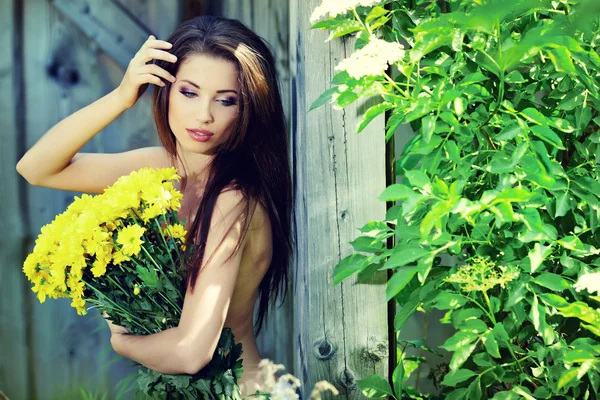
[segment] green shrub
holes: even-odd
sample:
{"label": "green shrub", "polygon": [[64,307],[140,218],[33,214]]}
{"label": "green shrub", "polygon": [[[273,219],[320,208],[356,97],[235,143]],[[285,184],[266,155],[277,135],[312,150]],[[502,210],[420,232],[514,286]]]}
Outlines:
{"label": "green shrub", "polygon": [[[393,324],[398,332],[415,311],[445,310],[441,323],[451,324],[457,331],[441,347],[453,353],[448,372],[441,377],[441,394],[428,396],[404,385],[419,359],[400,362],[393,373],[393,389],[385,378],[374,375],[358,382],[364,394],[370,397],[469,399],[596,399],[600,384],[600,201],[599,32],[600,3],[596,1],[538,0],[465,0],[429,2],[404,0],[379,2],[377,6],[349,8],[347,12],[331,10],[328,18],[317,22],[312,29],[330,29],[330,39],[355,33],[355,53],[338,67],[330,89],[312,104],[311,109],[329,102],[342,109],[360,98],[378,96],[381,101],[366,111],[356,130],[360,131],[376,116],[386,112],[386,139],[391,138],[400,124],[409,124],[417,134],[409,140],[394,165],[402,183],[389,186],[378,198],[396,204],[388,210],[385,221],[373,221],[361,228],[362,235],[352,243],[356,252],[343,259],[334,270],[334,284],[358,272],[361,280],[378,270],[394,270],[386,288],[387,299],[401,306]],[[388,62],[398,73],[394,78],[381,69]],[[393,249],[384,246],[389,236],[397,238]],[[347,1],[349,5],[376,3],[372,1]],[[374,49],[386,49],[378,56],[373,54]]]}

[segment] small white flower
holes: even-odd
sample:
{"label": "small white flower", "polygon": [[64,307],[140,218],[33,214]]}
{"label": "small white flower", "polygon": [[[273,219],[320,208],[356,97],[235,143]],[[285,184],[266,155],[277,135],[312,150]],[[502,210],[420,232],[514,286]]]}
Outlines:
{"label": "small white flower", "polygon": [[321,392],[328,390],[332,392],[334,396],[336,396],[340,393],[338,391],[332,384],[325,380],[323,380],[316,383],[310,395],[310,400],[321,400]]}
{"label": "small white flower", "polygon": [[311,15],[310,20],[313,24],[319,20],[322,16],[329,15],[329,17],[334,17],[358,6],[372,6],[381,3],[382,0],[322,0],[322,3],[316,7]]}
{"label": "small white flower", "polygon": [[271,393],[271,400],[296,400],[300,397],[295,390],[301,385],[301,381],[294,376],[290,374],[286,374],[281,376],[277,382]]}
{"label": "small white flower", "polygon": [[597,295],[600,295],[600,272],[596,272],[592,273],[587,273],[581,276],[578,280],[574,287],[578,292],[585,289],[592,295],[595,291]]}
{"label": "small white flower", "polygon": [[387,69],[389,64],[402,59],[405,53],[401,44],[396,42],[388,42],[384,40],[376,38],[372,38],[364,47],[353,53],[350,57],[343,60],[335,67],[335,71],[342,70],[346,70],[351,77],[358,79],[364,76],[373,75],[382,75]]}

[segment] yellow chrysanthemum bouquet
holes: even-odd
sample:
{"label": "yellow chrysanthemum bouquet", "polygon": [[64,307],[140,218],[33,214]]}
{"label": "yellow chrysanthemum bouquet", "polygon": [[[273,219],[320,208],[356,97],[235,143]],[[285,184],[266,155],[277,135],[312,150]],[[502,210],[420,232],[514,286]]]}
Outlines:
{"label": "yellow chrysanthemum bouquet", "polygon": [[[175,168],[154,169],[143,168],[119,179],[102,194],[94,196],[83,194],[81,198],[76,196],[72,204],[49,224],[43,227],[32,252],[24,262],[23,271],[33,284],[33,290],[42,304],[48,298],[70,298],[79,315],[85,315],[89,309],[95,308],[101,312],[106,312],[115,324],[123,326],[136,335],[152,334],[178,325],[183,303],[185,268],[184,256],[186,232],[177,215],[183,196],[174,186],[172,181],[181,179]],[[230,329],[225,327],[211,363],[194,375],[171,375],[159,373],[140,365],[138,380],[139,392],[156,399],[168,393],[183,396],[174,398],[202,398],[210,390],[210,396],[221,395],[225,398],[235,398],[238,392],[237,381],[242,372],[240,356],[242,352],[241,344],[236,345]]]}

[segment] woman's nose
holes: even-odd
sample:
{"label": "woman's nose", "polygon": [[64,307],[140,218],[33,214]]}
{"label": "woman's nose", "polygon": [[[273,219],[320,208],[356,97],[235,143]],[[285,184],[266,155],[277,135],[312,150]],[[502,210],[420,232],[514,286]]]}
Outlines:
{"label": "woman's nose", "polygon": [[207,123],[214,122],[214,117],[213,117],[211,108],[210,104],[204,104],[200,106],[200,110],[198,115],[197,120],[202,123]]}

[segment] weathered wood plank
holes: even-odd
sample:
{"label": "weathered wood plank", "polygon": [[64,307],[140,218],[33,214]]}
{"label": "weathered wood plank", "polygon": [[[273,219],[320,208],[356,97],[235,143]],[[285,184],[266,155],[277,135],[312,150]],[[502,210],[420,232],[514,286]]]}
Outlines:
{"label": "weathered wood plank", "polygon": [[[100,46],[89,39],[71,19],[46,0],[27,0],[24,5],[25,17],[24,53],[26,126],[25,133],[27,150],[55,123],[114,89],[123,77],[124,69],[109,56],[99,51]],[[104,322],[95,311],[84,317],[77,316],[67,300],[50,300],[40,305],[30,290],[26,296],[32,303],[34,310],[28,322],[34,331],[33,343],[30,350],[35,356],[36,365],[35,376],[28,379],[34,396],[38,398],[73,398],[78,396],[80,386],[90,390],[100,389],[112,394],[118,381],[132,371],[124,359],[112,365],[109,370],[103,368],[111,353],[109,333]],[[151,145],[158,142],[150,105],[151,90],[147,90],[136,106],[126,112],[82,148],[81,152],[113,152]],[[79,193],[65,192],[39,187],[27,186],[27,215],[31,221],[27,233],[35,238],[43,225],[51,222],[55,215],[63,211]],[[164,12],[177,6],[163,1],[154,1],[145,5],[151,9],[145,17],[162,30],[172,30],[174,25],[164,29],[163,24],[175,18]],[[114,25],[115,33],[105,32],[110,38],[119,35],[128,36],[131,24]],[[141,4],[129,11],[134,14],[143,9]],[[127,62],[135,54],[135,50],[129,50]],[[98,8],[98,15],[107,10]],[[135,26],[132,37],[137,36]]]}
{"label": "weathered wood plank", "polygon": [[3,94],[0,98],[0,144],[0,196],[2,203],[0,210],[0,254],[2,261],[0,268],[0,388],[9,398],[18,399],[32,398],[26,380],[29,361],[27,351],[27,325],[25,318],[27,308],[23,294],[26,289],[26,276],[22,273],[23,248],[26,241],[25,230],[20,205],[23,183],[15,170],[22,131],[18,121],[22,115],[19,105],[22,98],[21,87],[21,49],[14,47],[18,42],[22,26],[21,7],[15,0],[0,0],[0,48],[4,49],[4,56],[0,58],[0,84],[3,89]]}
{"label": "weathered wood plank", "polygon": [[[221,2],[211,2],[212,10],[225,17],[238,19],[267,41],[271,47],[276,59],[276,66],[285,115],[288,122],[288,131],[291,131],[290,118],[291,113],[290,90],[289,47],[289,1],[271,0],[257,0],[240,2],[233,0],[225,0]],[[257,339],[257,344],[263,357],[271,359],[276,363],[284,365],[290,373],[293,368],[293,352],[294,344],[292,335],[293,317],[293,290],[292,283],[295,277],[290,273],[290,288],[288,296],[283,304],[269,315],[269,319]]]}
{"label": "weathered wood plank", "polygon": [[[67,19],[45,0],[26,0],[24,4],[25,25],[23,41],[24,54],[25,110],[26,151],[55,123],[98,98],[100,94],[93,54],[89,52],[89,40]],[[99,388],[111,388],[105,372],[101,373],[97,364],[109,342],[108,331],[93,331],[101,321],[94,318],[93,314],[79,318],[67,299],[49,300],[41,305],[30,290],[27,294],[33,304],[33,311],[28,321],[34,331],[33,342],[30,350],[35,356],[35,376],[30,379],[34,398],[50,398],[54,395],[66,397],[76,387]],[[74,193],[27,185],[27,201],[25,205],[30,222],[27,233],[35,240],[42,226],[49,223],[71,203]],[[94,140],[83,147],[82,151],[94,151]],[[32,243],[27,252],[33,249]]]}
{"label": "weathered wood plank", "polygon": [[350,242],[359,235],[357,228],[372,220],[385,218],[385,204],[376,199],[385,187],[385,148],[383,115],[373,121],[364,131],[357,135],[355,129],[360,110],[364,110],[364,103],[354,104],[341,111],[332,110],[331,106],[324,106],[308,113],[309,106],[329,85],[336,64],[353,52],[353,39],[324,42],[328,35],[326,31],[310,30],[309,16],[320,0],[302,1],[290,0],[290,51],[292,82],[292,121],[294,140],[294,170],[296,181],[296,219],[297,223],[296,268],[294,319],[295,371],[304,384],[305,397],[316,381],[326,379],[334,384],[345,398],[364,398],[354,381],[375,373],[388,377],[388,352],[387,307],[385,297],[386,275],[383,271],[375,274],[368,284],[356,284],[356,276],[351,277],[333,287],[331,276],[333,268],[341,259],[353,252]]}
{"label": "weathered wood plank", "polygon": [[97,43],[101,49],[110,55],[122,68],[126,68],[131,58],[152,32],[149,32],[148,28],[142,25],[133,15],[126,12],[124,8],[117,6],[113,1],[89,0],[49,0],[57,9],[67,17],[86,35]]}

